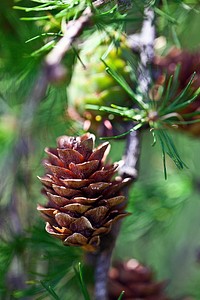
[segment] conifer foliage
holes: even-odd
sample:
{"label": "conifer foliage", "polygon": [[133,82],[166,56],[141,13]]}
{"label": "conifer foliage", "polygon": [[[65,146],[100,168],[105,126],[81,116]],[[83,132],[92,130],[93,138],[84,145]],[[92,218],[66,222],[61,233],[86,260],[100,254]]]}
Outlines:
{"label": "conifer foliage", "polygon": [[[194,138],[200,134],[199,26],[200,20],[200,5],[198,0],[143,0],[1,0],[0,19],[0,158],[1,183],[0,181],[0,300],[29,299],[37,300],[46,299],[67,300],[83,298],[87,300],[182,299],[188,295],[196,300],[200,299],[199,283],[200,271],[198,267],[199,239],[199,171],[199,141]],[[112,260],[116,255],[118,263],[112,268]],[[145,266],[137,261],[145,261]],[[194,135],[190,140],[188,133]],[[135,257],[129,260],[133,252]]]}

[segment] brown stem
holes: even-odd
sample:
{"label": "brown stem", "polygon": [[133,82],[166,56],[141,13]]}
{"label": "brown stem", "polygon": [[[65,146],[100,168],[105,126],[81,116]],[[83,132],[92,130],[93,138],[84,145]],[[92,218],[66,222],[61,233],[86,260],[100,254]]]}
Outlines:
{"label": "brown stem", "polygon": [[96,255],[95,274],[95,300],[107,300],[108,298],[107,284],[108,278],[108,272],[110,267],[113,249],[114,249],[117,236],[118,236],[121,224],[121,222],[118,222],[114,224],[110,233],[102,238],[101,243],[101,247],[99,251]]}

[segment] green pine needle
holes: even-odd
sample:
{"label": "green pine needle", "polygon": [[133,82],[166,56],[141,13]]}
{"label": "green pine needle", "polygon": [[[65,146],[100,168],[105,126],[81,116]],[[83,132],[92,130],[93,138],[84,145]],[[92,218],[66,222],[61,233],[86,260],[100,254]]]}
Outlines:
{"label": "green pine needle", "polygon": [[117,73],[114,69],[109,67],[106,62],[102,59],[101,59],[104,64],[106,67],[106,72],[113,77],[116,81],[127,93],[135,103],[137,103],[140,108],[144,110],[145,109],[147,109],[147,104],[144,103],[140,95],[136,95],[133,91],[132,89],[121,75]]}
{"label": "green pine needle", "polygon": [[[181,92],[173,101],[169,106],[168,109],[168,111],[175,110],[177,109],[179,103],[180,106],[181,102],[183,105],[183,101],[186,96],[187,99],[187,93],[189,89],[190,88],[195,76],[196,72],[194,72],[193,75],[192,75],[190,80],[186,86]],[[199,95],[195,95],[196,97]],[[188,99],[186,102],[189,101]],[[192,98],[193,100],[193,97]],[[191,102],[191,99],[190,100]]]}
{"label": "green pine needle", "polygon": [[122,296],[126,293],[123,291],[122,291],[118,299],[119,300],[120,300],[124,297]]}
{"label": "green pine needle", "polygon": [[136,125],[129,130],[121,134],[113,136],[107,137],[102,137],[99,139],[106,140],[115,139],[123,137],[134,131],[138,130],[139,129],[143,126],[143,123],[140,123]]}
{"label": "green pine needle", "polygon": [[165,94],[163,98],[162,97],[162,102],[160,106],[159,107],[159,111],[163,111],[161,110],[164,109],[166,106],[170,98],[170,93],[173,81],[174,76],[172,75],[171,75],[168,82],[166,89],[167,90],[162,92],[164,93],[165,91]]}
{"label": "green pine needle", "polygon": [[127,107],[123,107],[112,104],[111,103],[111,107],[106,106],[102,106],[90,104],[86,104],[88,105],[85,105],[85,109],[92,110],[101,111],[105,112],[109,114],[113,114],[121,117],[127,119],[131,120],[135,122],[145,123],[144,122],[146,116],[146,112],[141,110],[135,109],[131,109]]}
{"label": "green pine needle", "polygon": [[200,115],[200,111],[196,111],[191,113],[182,114],[183,118],[189,118],[193,117],[198,116]]}
{"label": "green pine needle", "polygon": [[171,102],[172,99],[174,98],[179,85],[178,79],[180,71],[180,64],[178,64],[173,75],[170,76],[169,79],[166,80],[167,84],[164,84],[164,87],[161,99],[158,103],[158,111],[161,115],[163,111],[165,111],[166,107],[168,107]]}
{"label": "green pine needle", "polygon": [[61,300],[54,290],[53,289],[48,283],[44,281],[40,281],[41,283],[41,284],[52,297],[53,299],[57,300]]}
{"label": "green pine needle", "polygon": [[79,281],[81,288],[81,290],[85,300],[90,300],[90,297],[86,286],[83,278],[82,270],[82,266],[80,262],[79,262],[77,267],[74,267],[75,273]]}
{"label": "green pine needle", "polygon": [[28,43],[40,38],[45,37],[51,36],[55,37],[59,37],[64,36],[62,34],[51,32],[47,33],[43,33],[39,35],[33,37],[27,40],[26,43]]}
{"label": "green pine needle", "polygon": [[56,43],[56,42],[57,41],[53,40],[49,42],[37,50],[31,53],[31,56],[37,56],[42,53],[46,52],[51,49],[53,48]]}
{"label": "green pine needle", "polygon": [[153,130],[154,144],[155,144],[157,140],[157,139],[155,136],[156,134],[161,145],[162,153],[163,160],[164,172],[165,179],[167,179],[166,157],[166,154],[170,157],[176,166],[177,168],[182,169],[185,167],[187,168],[187,166],[183,161],[180,156],[172,139],[166,129],[158,129],[154,131]]}
{"label": "green pine needle", "polygon": [[41,17],[37,16],[39,17],[24,17],[20,18],[20,20],[25,21],[33,21],[48,20],[49,18],[49,16],[39,16]]}
{"label": "green pine needle", "polygon": [[175,106],[169,106],[168,109],[166,109],[165,113],[169,113],[172,112],[185,108],[190,104],[195,101],[198,96],[199,95],[194,95],[193,97],[189,99],[182,103],[178,104]]}
{"label": "green pine needle", "polygon": [[177,20],[164,11],[158,8],[159,7],[154,7],[154,9],[155,13],[159,15],[160,16],[164,17],[166,20],[173,24],[177,24],[176,25],[178,24]]}

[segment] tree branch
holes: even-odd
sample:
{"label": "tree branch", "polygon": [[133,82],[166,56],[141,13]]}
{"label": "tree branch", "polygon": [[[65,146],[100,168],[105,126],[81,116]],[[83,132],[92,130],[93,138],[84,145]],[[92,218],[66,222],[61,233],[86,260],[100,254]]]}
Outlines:
{"label": "tree branch", "polygon": [[[152,75],[150,70],[150,66],[153,60],[154,56],[154,46],[155,34],[154,17],[154,13],[151,7],[147,7],[144,11],[144,19],[142,28],[141,33],[136,35],[132,35],[128,38],[128,42],[130,47],[133,51],[137,50],[140,54],[140,60],[138,68],[138,90],[145,98],[148,94],[149,86],[152,80]],[[139,131],[132,131],[127,137],[127,142],[125,154],[119,173],[122,177],[129,176],[134,180],[137,179],[138,173],[138,161],[140,150],[139,135]],[[129,129],[133,126],[131,125]]]}
{"label": "tree branch", "polygon": [[132,5],[133,5],[131,0],[119,0],[117,1],[119,9],[121,12],[124,12],[130,9],[131,9]]}
{"label": "tree branch", "polygon": [[155,33],[154,16],[154,12],[152,8],[150,7],[146,7],[144,11],[144,19],[142,29],[140,34],[138,34],[130,35],[128,39],[128,43],[130,47],[132,50],[140,53],[140,61],[138,69],[138,88],[141,93],[146,96],[148,93],[149,86],[152,80],[152,78],[150,70],[150,66],[153,60],[154,56],[154,47]]}
{"label": "tree branch", "polygon": [[[139,80],[138,89],[144,97],[148,92],[149,86],[151,82],[151,74],[149,68],[149,66],[152,61],[154,54],[154,50],[153,48],[155,36],[155,29],[153,24],[154,16],[153,10],[149,7],[144,9],[144,19],[142,29],[138,40],[140,41],[138,45],[139,45],[140,57],[140,62],[138,68],[138,76]],[[111,232],[103,239],[101,243],[101,250],[97,257],[95,277],[95,300],[108,300],[107,289],[107,284],[109,267],[111,262],[112,253],[120,230],[121,222],[117,222],[113,227]],[[127,136],[127,140],[125,153],[122,164],[120,168],[119,173],[123,179],[128,176],[132,178],[132,182],[136,180],[138,176],[138,161],[140,153],[139,133],[137,132],[132,132]],[[129,187],[125,191],[126,196],[128,195]],[[135,45],[135,41],[131,46]],[[131,39],[130,37],[129,42],[130,44]]]}

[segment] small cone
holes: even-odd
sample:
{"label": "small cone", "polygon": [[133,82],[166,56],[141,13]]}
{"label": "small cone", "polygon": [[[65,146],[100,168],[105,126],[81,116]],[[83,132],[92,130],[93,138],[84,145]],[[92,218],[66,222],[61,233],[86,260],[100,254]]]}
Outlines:
{"label": "small cone", "polygon": [[53,236],[63,241],[64,245],[69,246],[80,246],[89,251],[94,251],[98,248],[101,236],[108,233],[111,229],[113,223],[127,215],[124,211],[125,203],[125,198],[121,193],[121,189],[129,182],[128,178],[123,180],[119,179],[112,179],[113,175],[117,173],[117,164],[109,165],[104,162],[108,153],[109,143],[104,143],[94,150],[94,136],[88,133],[80,137],[75,137],[61,136],[58,140],[58,148],[45,148],[48,158],[45,162],[47,171],[46,175],[40,179],[44,187],[42,192],[48,197],[48,202],[46,206],[38,205],[38,209],[41,213],[46,222],[46,231]]}
{"label": "small cone", "polygon": [[135,259],[132,259],[123,263],[119,262],[110,270],[108,287],[109,291],[109,300],[117,300],[122,291],[124,291],[123,300],[170,300],[164,293],[164,289],[166,284],[165,282],[155,282],[153,279],[153,275],[152,271],[148,268],[142,265]]}

